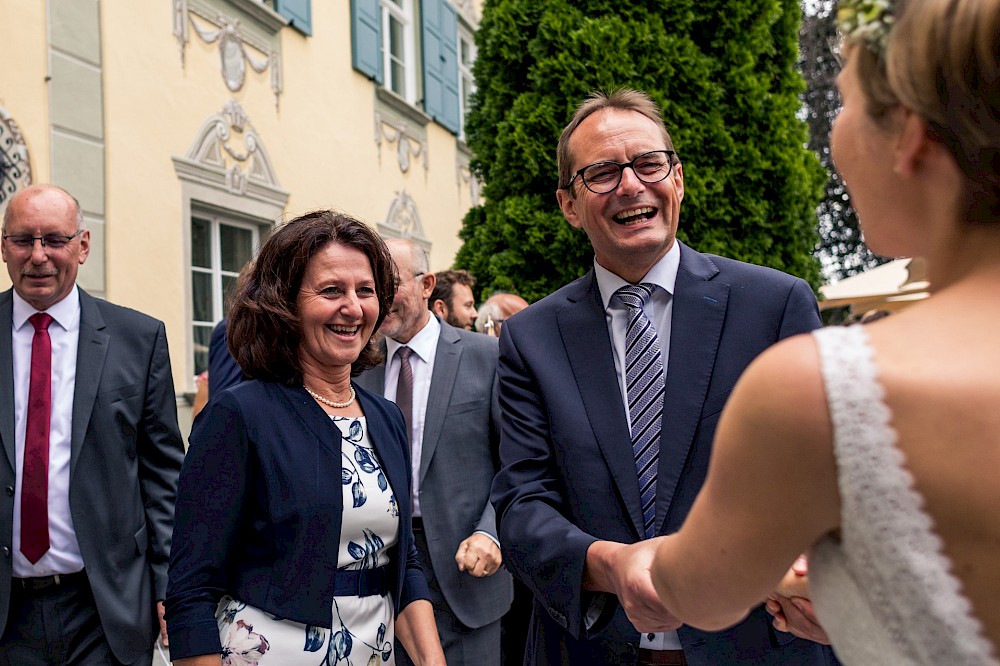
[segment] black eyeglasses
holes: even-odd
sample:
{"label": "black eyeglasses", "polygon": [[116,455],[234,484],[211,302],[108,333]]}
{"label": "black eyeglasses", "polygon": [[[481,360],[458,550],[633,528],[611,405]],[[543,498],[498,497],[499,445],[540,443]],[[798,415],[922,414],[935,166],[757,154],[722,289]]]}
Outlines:
{"label": "black eyeglasses", "polygon": [[644,153],[625,163],[610,161],[598,162],[584,167],[577,171],[567,184],[563,185],[560,189],[570,189],[578,176],[587,188],[594,193],[601,194],[612,192],[619,186],[625,168],[631,168],[639,180],[648,184],[659,182],[667,178],[673,170],[675,152],[671,150],[659,150]]}
{"label": "black eyeglasses", "polygon": [[10,242],[14,247],[24,250],[33,249],[35,241],[39,241],[42,247],[57,250],[66,246],[74,239],[82,234],[84,230],[80,229],[74,234],[70,236],[55,234],[49,234],[42,236],[36,237],[26,234],[11,234],[3,233],[2,238],[6,241]]}

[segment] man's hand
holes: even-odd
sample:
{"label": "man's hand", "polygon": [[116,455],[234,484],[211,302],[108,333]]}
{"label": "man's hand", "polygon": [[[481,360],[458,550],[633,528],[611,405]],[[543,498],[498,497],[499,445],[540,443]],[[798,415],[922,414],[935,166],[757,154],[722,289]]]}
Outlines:
{"label": "man's hand", "polygon": [[502,563],[502,557],[500,549],[490,537],[481,533],[475,533],[461,542],[455,556],[456,563],[460,571],[464,571],[475,577],[484,577],[492,575],[497,571]]}
{"label": "man's hand", "polygon": [[826,645],[830,644],[829,638],[818,622],[813,606],[808,597],[808,566],[806,556],[802,555],[795,562],[766,602],[766,610],[774,616],[773,625],[777,630],[791,633],[796,636]]}
{"label": "man's hand", "polygon": [[158,601],[156,605],[157,609],[160,628],[160,636],[161,642],[164,648],[169,648],[169,644],[166,621],[164,620],[165,608],[162,601]]}
{"label": "man's hand", "polygon": [[653,586],[650,569],[660,539],[650,539],[630,545],[608,542],[595,542],[588,551],[585,578],[585,587],[592,590],[609,592],[615,594],[631,623],[640,633],[670,631],[676,630],[682,623],[672,616],[661,602]]}

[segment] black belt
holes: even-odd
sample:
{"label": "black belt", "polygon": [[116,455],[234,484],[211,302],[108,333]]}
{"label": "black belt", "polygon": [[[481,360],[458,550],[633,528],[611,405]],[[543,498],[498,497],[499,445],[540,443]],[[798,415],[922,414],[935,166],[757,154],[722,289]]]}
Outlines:
{"label": "black belt", "polygon": [[86,582],[86,575],[84,571],[67,574],[56,574],[48,576],[21,578],[13,577],[13,583],[15,587],[19,587],[23,589],[36,591],[58,586],[74,585],[78,585]]}
{"label": "black belt", "polygon": [[423,531],[423,522],[421,516],[413,516],[411,519],[411,524],[413,531]]}
{"label": "black belt", "polygon": [[638,652],[638,666],[686,666],[687,662],[682,650],[655,650],[640,648]]}
{"label": "black belt", "polygon": [[364,597],[377,595],[384,596],[388,593],[388,574],[386,565],[375,569],[368,569],[354,570],[338,569],[335,574],[334,585],[334,596],[344,597],[349,596]]}

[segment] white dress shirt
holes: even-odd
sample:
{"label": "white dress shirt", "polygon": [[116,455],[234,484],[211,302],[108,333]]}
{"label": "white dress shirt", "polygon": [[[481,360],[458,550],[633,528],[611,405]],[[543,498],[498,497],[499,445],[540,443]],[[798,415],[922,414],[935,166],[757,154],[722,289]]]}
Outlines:
{"label": "white dress shirt", "polygon": [[[440,323],[435,316],[430,315],[426,324],[406,345],[413,350],[410,360],[413,371],[412,417],[411,449],[412,480],[411,485],[413,512],[414,517],[422,516],[419,501],[419,472],[421,460],[422,443],[427,406],[436,351],[441,329]],[[403,344],[386,337],[387,359],[385,366],[384,396],[395,403],[399,373],[401,364],[396,352]]]}
{"label": "white dress shirt", "polygon": [[[652,284],[657,286],[642,309],[656,331],[661,352],[665,377],[668,367],[673,295],[679,265],[680,245],[675,241],[668,253],[657,262],[639,282]],[[627,389],[624,370],[626,366],[626,330],[629,318],[628,309],[620,299],[614,297],[614,292],[630,283],[601,266],[595,259],[594,265],[596,278],[606,313],[606,321],[612,342],[616,372],[630,431],[631,427],[631,417],[628,413]],[[642,634],[639,647],[658,650],[680,650],[681,645],[676,631]]]}
{"label": "white dress shirt", "polygon": [[81,313],[78,288],[74,287],[66,297],[45,311],[54,318],[48,330],[51,343],[51,401],[48,480],[48,510],[50,549],[33,565],[20,551],[21,519],[21,493],[28,396],[30,381],[32,343],[35,329],[28,319],[38,312],[14,291],[12,327],[16,471],[13,524],[13,576],[18,577],[32,577],[79,572],[84,567],[69,505],[72,416]]}

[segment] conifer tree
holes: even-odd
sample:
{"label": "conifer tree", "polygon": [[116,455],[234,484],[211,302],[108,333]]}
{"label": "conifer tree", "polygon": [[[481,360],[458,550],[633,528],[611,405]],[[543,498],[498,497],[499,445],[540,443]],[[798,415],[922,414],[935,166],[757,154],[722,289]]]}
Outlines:
{"label": "conifer tree", "polygon": [[470,210],[464,221],[456,264],[475,273],[480,295],[496,289],[513,290],[534,301],[589,270],[593,256],[585,234],[565,223],[554,198],[557,181],[555,150],[558,137],[577,104],[593,90],[631,87],[646,91],[660,106],[684,168],[685,188],[678,237],[696,249],[778,268],[819,284],[819,269],[812,252],[817,243],[815,210],[826,177],[815,156],[806,149],[806,127],[796,116],[803,82],[796,69],[798,28],[802,16],[797,0],[650,0],[625,3],[609,0],[486,0],[477,39],[478,55],[474,71],[477,87],[466,128],[474,169],[484,182],[484,203]]}

